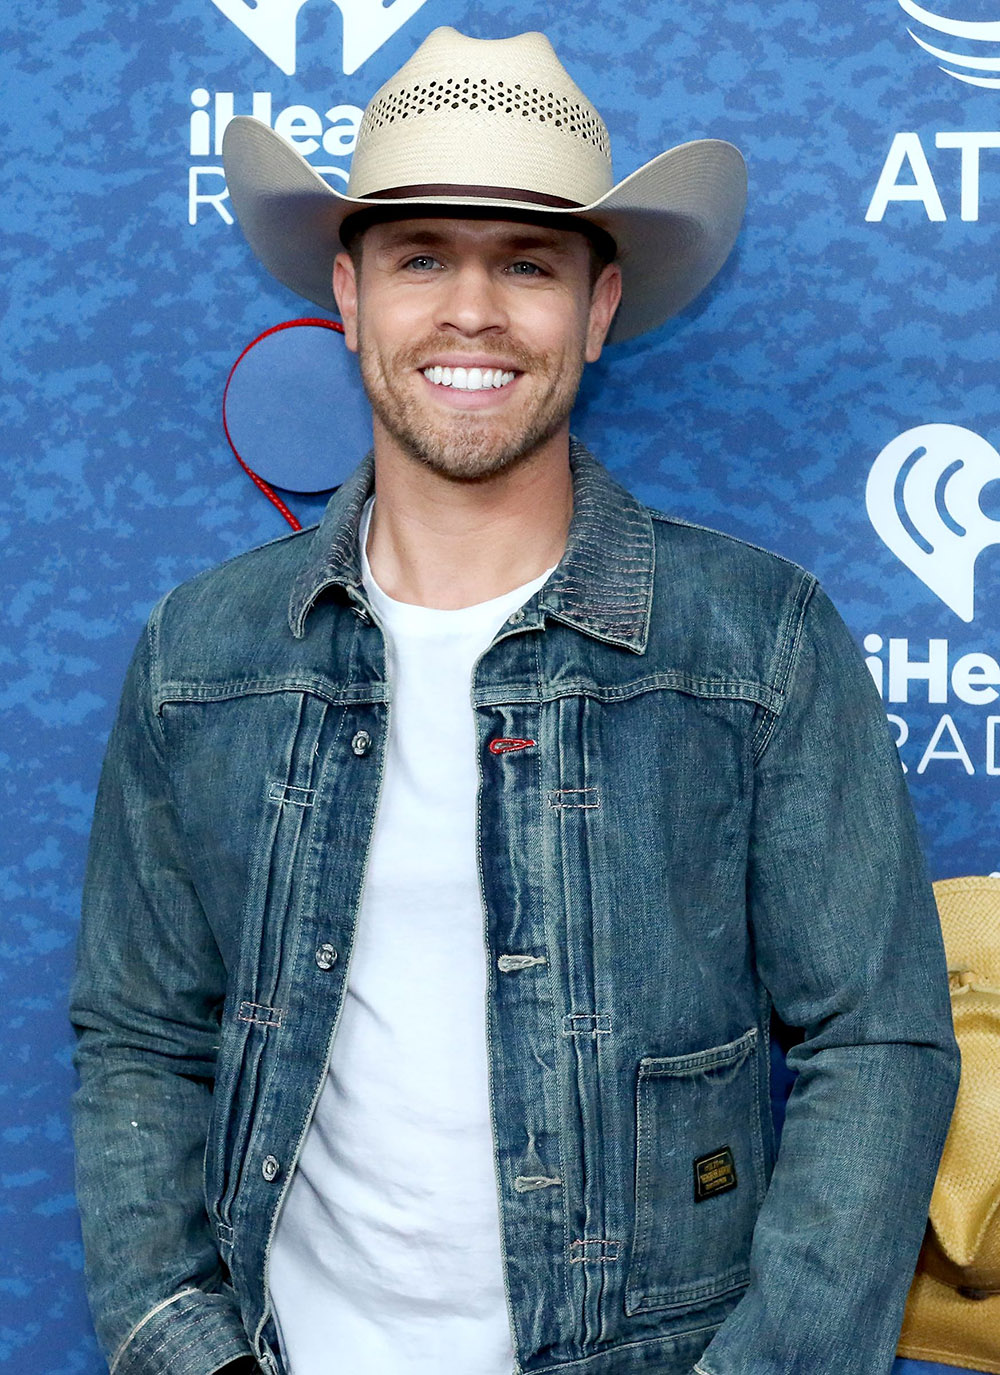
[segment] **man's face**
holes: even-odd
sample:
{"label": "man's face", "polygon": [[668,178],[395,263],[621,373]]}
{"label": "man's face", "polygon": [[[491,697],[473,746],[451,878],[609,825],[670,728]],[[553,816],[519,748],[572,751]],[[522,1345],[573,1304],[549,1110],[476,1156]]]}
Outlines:
{"label": "man's face", "polygon": [[589,244],[580,232],[508,222],[427,218],[374,224],[365,231],[359,267],[345,254],[338,255],[333,281],[349,347],[358,352],[363,380],[373,409],[376,431],[412,458],[450,479],[473,480],[490,476],[540,452],[549,441],[568,432],[568,419],[585,362],[598,358],[620,294],[620,273],[614,265],[605,268],[593,284]]}

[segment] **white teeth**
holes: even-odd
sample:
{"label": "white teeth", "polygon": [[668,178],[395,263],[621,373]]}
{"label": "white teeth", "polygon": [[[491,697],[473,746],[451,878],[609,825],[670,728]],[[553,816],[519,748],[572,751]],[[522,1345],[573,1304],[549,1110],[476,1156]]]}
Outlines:
{"label": "white teeth", "polygon": [[423,369],[423,375],[434,384],[469,391],[501,388],[513,380],[516,374],[512,371],[503,371],[499,369],[490,369],[434,366]]}

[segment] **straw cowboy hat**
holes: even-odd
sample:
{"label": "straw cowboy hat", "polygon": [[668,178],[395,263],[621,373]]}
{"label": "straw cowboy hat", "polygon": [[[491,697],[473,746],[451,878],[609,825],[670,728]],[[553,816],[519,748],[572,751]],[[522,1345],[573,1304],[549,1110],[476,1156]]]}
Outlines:
{"label": "straw cowboy hat", "polygon": [[444,26],[434,31],[400,70],[372,98],[361,122],[346,195],[332,188],[294,149],[262,122],[246,116],[230,121],[224,139],[224,164],[232,205],[254,253],[277,279],[311,302],[336,311],[331,284],[332,260],[342,246],[339,230],[348,216],[376,208],[384,214],[448,207],[498,211],[498,217],[558,217],[552,222],[604,231],[614,242],[623,278],[623,301],[608,338],[621,341],[654,328],[686,306],[720,269],[735,242],[746,201],[746,173],[742,157],[733,145],[715,139],[687,142],[662,153],[616,186],[613,182],[608,132],[602,119],[562,66],[547,38],[538,32],[499,40],[476,40]]}
{"label": "straw cowboy hat", "polygon": [[962,1056],[962,1072],[956,1107],[931,1201],[929,1227],[906,1309],[899,1350],[902,1355],[1000,1374],[1000,877],[966,877],[935,883],[950,974],[954,1025]]}

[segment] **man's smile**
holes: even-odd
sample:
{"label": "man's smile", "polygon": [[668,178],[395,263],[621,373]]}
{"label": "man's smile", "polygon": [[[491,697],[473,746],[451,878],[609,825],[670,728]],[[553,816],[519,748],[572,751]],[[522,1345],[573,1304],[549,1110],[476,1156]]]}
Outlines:
{"label": "man's smile", "polygon": [[434,366],[422,369],[423,375],[427,380],[435,385],[470,392],[492,389],[500,389],[514,380],[516,373],[498,368]]}

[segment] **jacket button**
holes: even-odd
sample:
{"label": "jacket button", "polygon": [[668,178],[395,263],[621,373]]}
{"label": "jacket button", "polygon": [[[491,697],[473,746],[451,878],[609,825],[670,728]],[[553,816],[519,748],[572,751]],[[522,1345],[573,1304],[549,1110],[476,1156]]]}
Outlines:
{"label": "jacket button", "polygon": [[261,1172],[265,1181],[272,1182],[278,1176],[280,1169],[280,1165],[278,1160],[272,1155],[267,1155],[264,1159],[261,1166]]}
{"label": "jacket button", "polygon": [[338,957],[337,951],[331,943],[323,943],[317,949],[315,953],[315,962],[320,969],[325,971],[332,968]]}
{"label": "jacket button", "polygon": [[353,737],[351,743],[351,747],[355,755],[359,757],[364,756],[369,751],[372,741],[370,734],[364,730],[359,730]]}
{"label": "jacket button", "polygon": [[522,608],[518,608],[508,616],[508,624],[515,625],[520,624],[525,618],[526,613]]}

